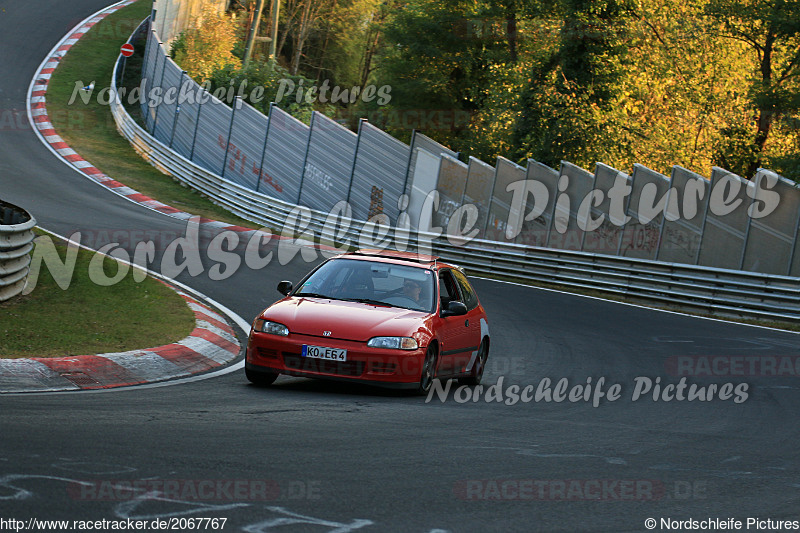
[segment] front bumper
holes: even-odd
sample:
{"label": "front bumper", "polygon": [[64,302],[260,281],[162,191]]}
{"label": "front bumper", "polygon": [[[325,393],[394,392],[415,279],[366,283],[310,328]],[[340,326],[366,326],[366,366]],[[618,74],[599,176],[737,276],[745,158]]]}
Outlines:
{"label": "front bumper", "polygon": [[[381,386],[414,388],[419,383],[425,354],[424,346],[412,351],[371,348],[366,346],[366,342],[359,342],[296,334],[292,333],[287,337],[255,332],[251,332],[246,352],[246,367],[252,371],[270,371],[295,376],[330,379],[351,382],[357,381]],[[343,362],[301,357],[303,344],[328,347],[347,350],[347,360]]]}

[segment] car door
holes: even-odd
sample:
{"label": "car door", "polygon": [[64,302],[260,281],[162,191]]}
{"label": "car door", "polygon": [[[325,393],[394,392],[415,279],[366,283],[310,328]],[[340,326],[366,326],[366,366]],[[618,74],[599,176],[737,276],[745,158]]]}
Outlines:
{"label": "car door", "polygon": [[482,331],[481,319],[485,317],[483,309],[480,307],[477,295],[471,286],[463,272],[456,270],[451,270],[452,274],[458,286],[462,299],[466,306],[468,311],[466,316],[464,317],[467,328],[466,335],[468,340],[467,344],[471,350],[464,355],[460,355],[456,363],[457,367],[457,372],[463,372],[471,369],[471,363],[477,354],[482,338]]}
{"label": "car door", "polygon": [[450,301],[460,301],[466,305],[458,283],[451,269],[447,268],[439,270],[439,292],[441,303],[441,318],[439,336],[441,342],[438,373],[443,376],[463,372],[473,353],[477,349],[478,343],[475,338],[474,329],[471,324],[469,314],[457,316],[447,316],[445,312]]}

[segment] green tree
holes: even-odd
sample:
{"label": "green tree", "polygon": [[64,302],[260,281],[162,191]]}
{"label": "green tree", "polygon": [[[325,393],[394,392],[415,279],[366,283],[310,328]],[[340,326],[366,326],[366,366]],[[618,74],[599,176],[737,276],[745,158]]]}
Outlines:
{"label": "green tree", "polygon": [[384,122],[378,123],[401,137],[407,137],[413,128],[422,131],[445,144],[456,145],[468,135],[472,117],[481,110],[485,102],[491,81],[493,65],[509,62],[509,56],[503,19],[496,16],[493,5],[485,1],[455,0],[411,0],[394,12],[383,26],[384,44],[377,62],[376,83],[391,85],[391,104],[378,111]]}
{"label": "green tree", "polygon": [[745,123],[731,128],[729,142],[721,143],[717,155],[717,160],[730,166],[732,170],[746,177],[752,177],[757,168],[768,158],[767,148],[775,123],[800,109],[800,93],[798,89],[798,75],[800,71],[800,0],[710,0],[706,9],[708,15],[721,24],[726,36],[745,44],[754,56],[754,65],[748,96],[756,115],[752,125]]}
{"label": "green tree", "polygon": [[316,78],[318,83],[328,79],[330,86],[362,86],[366,84],[371,72],[371,60],[381,36],[382,23],[388,11],[389,3],[382,4],[377,0],[339,0],[338,7],[330,15],[319,21],[319,29],[310,36],[306,48],[305,75]]}
{"label": "green tree", "polygon": [[595,2],[588,0],[563,0],[562,4],[554,6],[552,13],[562,19],[557,46],[541,54],[532,62],[529,82],[522,95],[521,111],[514,130],[514,143],[517,147],[516,158],[521,159],[530,157],[556,167],[561,159],[566,159],[578,164],[591,165],[609,152],[619,134],[617,125],[611,120],[607,112],[618,90],[626,53],[625,41],[627,25],[625,0],[610,0]]}
{"label": "green tree", "polygon": [[[274,62],[270,63],[253,61],[246,67],[230,64],[213,72],[210,78],[210,92],[214,92],[217,88],[240,87],[245,83],[242,99],[265,114],[269,114],[270,103],[275,101],[282,83],[291,82],[294,87],[307,87],[313,84],[312,80],[299,76],[292,75],[287,69]],[[308,124],[314,107],[313,102],[309,103],[302,98],[298,103],[295,92],[290,95],[284,95],[278,104],[281,108]],[[253,92],[259,85],[263,89]],[[250,98],[255,97],[255,101]]]}

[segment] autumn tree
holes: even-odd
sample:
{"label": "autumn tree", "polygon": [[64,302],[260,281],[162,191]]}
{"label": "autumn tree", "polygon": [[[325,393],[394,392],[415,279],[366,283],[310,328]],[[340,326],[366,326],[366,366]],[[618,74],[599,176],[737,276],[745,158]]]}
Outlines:
{"label": "autumn tree", "polygon": [[284,22],[284,27],[280,35],[277,47],[278,53],[282,52],[288,40],[291,44],[289,64],[289,69],[292,74],[298,74],[306,43],[313,32],[319,28],[319,23],[332,15],[337,7],[339,0],[284,0],[282,10]]}
{"label": "autumn tree", "polygon": [[718,23],[723,34],[746,45],[754,58],[751,82],[747,92],[754,111],[753,120],[741,123],[730,130],[730,139],[719,148],[717,155],[718,162],[747,177],[751,177],[764,161],[766,149],[775,124],[800,108],[800,85],[797,78],[800,73],[800,0],[710,0],[706,9],[707,14]]}
{"label": "autumn tree", "polygon": [[363,86],[367,84],[372,71],[374,54],[379,45],[382,34],[382,24],[390,7],[390,3],[377,0],[338,0],[336,8],[319,20],[316,28],[308,37],[304,50],[304,73],[310,77],[314,77],[318,82],[327,79],[331,85]]}
{"label": "autumn tree", "polygon": [[626,45],[627,66],[620,77],[616,95],[604,115],[615,127],[614,145],[606,149],[606,161],[629,171],[635,163],[642,163],[667,175],[676,163],[706,176],[714,160],[714,151],[727,137],[727,129],[747,115],[750,108],[746,95],[747,79],[751,65],[743,43],[721,37],[715,30],[715,24],[704,16],[705,0],[652,0],[629,6]]}
{"label": "autumn tree", "polygon": [[209,79],[215,70],[223,68],[228,65],[238,63],[232,52],[237,42],[236,24],[234,19],[209,4],[204,9],[194,24],[194,28],[185,32],[181,39],[181,45],[173,48],[174,58],[190,76],[199,82]]}

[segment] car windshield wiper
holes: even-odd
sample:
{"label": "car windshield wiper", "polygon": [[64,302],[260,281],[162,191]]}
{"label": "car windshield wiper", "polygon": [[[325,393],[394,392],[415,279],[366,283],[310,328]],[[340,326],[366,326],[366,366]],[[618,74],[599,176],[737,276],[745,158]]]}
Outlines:
{"label": "car windshield wiper", "polygon": [[348,301],[376,305],[392,307],[397,307],[393,305],[386,302],[381,301],[372,299],[364,298],[348,298],[343,300]]}
{"label": "car windshield wiper", "polygon": [[305,297],[312,297],[330,299],[337,299],[330,296],[317,293],[309,292],[307,293],[296,293],[292,296]]}

